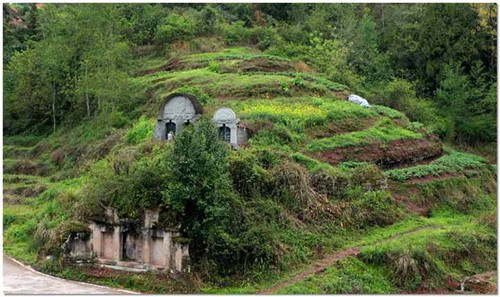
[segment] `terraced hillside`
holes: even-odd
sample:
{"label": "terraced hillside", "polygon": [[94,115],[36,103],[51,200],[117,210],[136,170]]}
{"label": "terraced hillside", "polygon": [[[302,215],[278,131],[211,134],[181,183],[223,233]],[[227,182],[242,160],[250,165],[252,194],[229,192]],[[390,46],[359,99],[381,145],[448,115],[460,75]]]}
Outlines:
{"label": "terraced hillside", "polygon": [[[383,106],[364,107],[345,101],[349,91],[347,87],[324,78],[302,63],[263,54],[252,48],[230,48],[216,53],[196,53],[172,58],[142,57],[135,62],[144,65],[130,82],[141,100],[128,124],[120,125],[96,119],[77,127],[66,128],[44,138],[9,137],[4,139],[4,251],[53,274],[147,292],[166,293],[181,292],[226,293],[352,293],[455,292],[464,278],[493,271],[496,267],[496,170],[486,159],[446,147],[420,123],[412,122],[402,113]],[[225,263],[217,263],[211,268],[201,261],[195,264],[193,273],[179,277],[166,274],[137,274],[85,267],[69,267],[58,261],[47,260],[46,255],[61,255],[60,247],[69,232],[85,228],[85,221],[93,210],[89,205],[104,203],[119,208],[122,214],[134,219],[145,205],[154,205],[163,198],[158,186],[166,183],[165,158],[175,144],[155,142],[152,137],[157,111],[164,97],[175,92],[194,94],[204,106],[203,118],[210,119],[217,108],[225,106],[233,109],[249,131],[249,139],[242,149],[229,152],[228,165],[235,211],[238,215],[238,236],[220,244]],[[481,288],[465,285],[465,290],[490,290],[495,280],[488,279]]]}

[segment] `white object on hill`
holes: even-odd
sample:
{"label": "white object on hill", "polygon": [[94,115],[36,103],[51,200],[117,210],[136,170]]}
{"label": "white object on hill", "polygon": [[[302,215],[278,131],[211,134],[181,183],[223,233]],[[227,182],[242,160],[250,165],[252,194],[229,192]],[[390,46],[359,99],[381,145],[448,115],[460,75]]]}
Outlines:
{"label": "white object on hill", "polygon": [[354,103],[355,103],[361,106],[366,107],[371,107],[367,100],[357,95],[353,94],[352,94],[348,96],[348,101]]}

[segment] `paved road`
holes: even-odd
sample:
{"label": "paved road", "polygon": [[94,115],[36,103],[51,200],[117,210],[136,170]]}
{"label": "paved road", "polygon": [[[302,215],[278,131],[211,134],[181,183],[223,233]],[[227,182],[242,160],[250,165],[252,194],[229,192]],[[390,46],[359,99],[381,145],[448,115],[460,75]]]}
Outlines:
{"label": "paved road", "polygon": [[38,273],[11,260],[11,259],[3,255],[3,292],[6,294],[48,294],[52,295],[57,294],[126,294],[126,292],[109,288],[56,278]]}

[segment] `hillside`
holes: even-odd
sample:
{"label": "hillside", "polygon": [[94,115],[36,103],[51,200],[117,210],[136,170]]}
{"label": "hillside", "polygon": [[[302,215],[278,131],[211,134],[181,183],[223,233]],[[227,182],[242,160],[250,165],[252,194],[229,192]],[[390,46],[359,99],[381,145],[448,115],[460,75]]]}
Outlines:
{"label": "hillside", "polygon": [[[379,104],[367,109],[346,100],[351,91],[347,86],[327,79],[303,62],[266,54],[252,47],[231,47],[211,52],[198,52],[168,57],[145,55],[133,59],[139,66],[129,83],[137,102],[127,116],[113,111],[74,126],[69,124],[47,136],[4,136],[4,251],[47,272],[66,277],[146,292],[163,293],[284,293],[288,294],[393,293],[455,293],[464,279],[496,270],[496,168],[485,158],[446,146],[421,123],[411,121],[401,112]],[[180,148],[176,141],[167,143],[152,140],[158,108],[165,97],[173,93],[185,93],[195,95],[204,108],[200,126],[221,106],[233,109],[248,131],[250,137],[241,149],[228,151],[223,172],[229,184],[225,193],[227,212],[213,217],[220,233],[210,234],[210,253],[204,254],[192,245],[193,272],[179,276],[166,273],[134,273],[67,265],[61,259],[61,245],[72,231],[85,229],[85,223],[104,204],[118,209],[120,216],[137,221],[146,207],[161,206],[177,220],[183,220],[186,209],[178,212],[169,195],[177,190],[167,185],[176,178],[170,170]],[[478,286],[465,285],[467,291],[485,293],[496,280],[489,278]],[[193,229],[185,229],[184,236],[192,240]],[[172,223],[167,216],[163,223]]]}

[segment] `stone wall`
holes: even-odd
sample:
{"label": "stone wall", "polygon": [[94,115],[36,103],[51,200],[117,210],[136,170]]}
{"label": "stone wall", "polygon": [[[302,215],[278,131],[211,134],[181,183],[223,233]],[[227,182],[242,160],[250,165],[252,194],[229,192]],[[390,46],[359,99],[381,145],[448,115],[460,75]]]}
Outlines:
{"label": "stone wall", "polygon": [[158,211],[147,210],[145,214],[144,223],[141,228],[132,229],[121,224],[115,211],[107,212],[106,219],[99,222],[92,222],[89,226],[91,232],[84,235],[77,233],[71,235],[65,244],[66,258],[74,260],[91,259],[98,264],[113,268],[136,271],[155,270],[167,270],[173,272],[189,271],[189,246],[179,241],[179,233],[176,229],[162,230],[153,227],[159,216]]}

